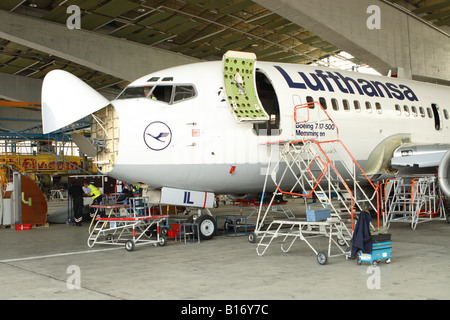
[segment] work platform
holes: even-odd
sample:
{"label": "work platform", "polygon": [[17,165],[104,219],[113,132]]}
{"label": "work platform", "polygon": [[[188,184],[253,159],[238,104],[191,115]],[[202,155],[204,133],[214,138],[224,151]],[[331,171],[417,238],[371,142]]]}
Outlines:
{"label": "work platform", "polygon": [[[256,242],[257,237],[262,235],[257,247],[257,253],[261,256],[276,237],[284,236],[284,242],[290,237],[294,237],[287,249],[282,246],[282,251],[288,251],[297,238],[305,241],[316,254],[320,264],[325,264],[331,253],[331,244],[335,243],[339,248],[342,254],[346,253],[338,244],[345,245],[352,237],[356,214],[363,210],[371,210],[377,213],[376,229],[380,227],[379,188],[373,184],[346,147],[339,138],[339,131],[327,113],[318,102],[295,106],[294,115],[296,124],[308,124],[318,128],[329,128],[329,135],[315,139],[307,139],[291,141],[281,141],[266,143],[271,152],[271,159],[277,159],[267,166],[266,177],[263,190],[262,200],[268,191],[268,178],[275,185],[270,202],[265,209],[261,204],[258,213],[255,231],[249,234],[249,242]],[[262,227],[276,197],[282,195],[288,195],[302,197],[306,200],[312,196],[317,199],[319,207],[328,210],[330,218],[324,217],[323,221],[313,219],[308,221],[294,218],[273,221],[265,231]],[[310,244],[305,236],[305,228],[316,236],[327,236],[329,240],[328,252],[317,252]],[[264,241],[267,236],[271,237],[269,242],[265,244]],[[288,233],[282,230],[288,227]],[[334,234],[338,239],[331,238]],[[276,144],[276,148],[271,147]]]}
{"label": "work platform", "polygon": [[383,223],[388,229],[391,223],[405,223],[410,224],[411,229],[415,230],[418,224],[438,220],[446,220],[447,218],[443,201],[443,196],[438,186],[435,175],[424,175],[420,176],[401,176],[387,181],[384,190],[384,201],[385,213],[383,216]]}
{"label": "work platform", "polygon": [[[89,236],[87,242],[88,247],[92,247],[96,244],[113,245],[124,245],[127,251],[134,251],[136,244],[151,244],[165,246],[167,242],[167,237],[160,234],[160,224],[168,218],[168,215],[159,215],[151,216],[146,212],[145,208],[135,205],[135,203],[139,203],[140,199],[136,199],[131,205],[123,204],[93,205],[90,207],[96,209],[89,228]],[[106,210],[105,218],[98,215],[99,210]],[[151,231],[156,228],[156,235]]]}
{"label": "work platform", "polygon": [[[325,221],[308,221],[305,219],[294,218],[290,219],[283,219],[275,220],[268,226],[256,248],[257,254],[262,257],[275,239],[282,237],[281,246],[281,250],[286,253],[290,251],[295,241],[298,239],[305,242],[310,249],[315,253],[318,263],[322,265],[326,264],[329,258],[344,255],[348,252],[349,245],[342,233],[342,225],[343,221],[339,219],[328,219]],[[309,239],[324,237],[328,239],[328,245],[326,251],[319,251]],[[333,246],[339,249],[337,253],[332,254],[331,250]],[[266,239],[268,237],[268,243]]]}

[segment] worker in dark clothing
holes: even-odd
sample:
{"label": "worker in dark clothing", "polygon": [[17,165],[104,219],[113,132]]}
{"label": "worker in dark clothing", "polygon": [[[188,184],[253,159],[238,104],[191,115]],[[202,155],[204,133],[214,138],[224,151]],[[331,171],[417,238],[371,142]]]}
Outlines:
{"label": "worker in dark clothing", "polygon": [[84,204],[83,197],[84,193],[81,185],[75,183],[73,184],[72,184],[68,191],[69,195],[72,197],[73,209],[73,219],[74,225],[79,226],[81,226],[83,211]]}

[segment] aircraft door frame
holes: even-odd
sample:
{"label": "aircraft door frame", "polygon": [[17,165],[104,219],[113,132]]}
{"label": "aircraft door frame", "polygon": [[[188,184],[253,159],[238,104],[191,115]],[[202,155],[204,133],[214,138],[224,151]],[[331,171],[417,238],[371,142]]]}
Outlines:
{"label": "aircraft door frame", "polygon": [[443,127],[442,115],[441,114],[439,105],[436,103],[432,103],[431,106],[432,113],[436,131],[441,131]]}

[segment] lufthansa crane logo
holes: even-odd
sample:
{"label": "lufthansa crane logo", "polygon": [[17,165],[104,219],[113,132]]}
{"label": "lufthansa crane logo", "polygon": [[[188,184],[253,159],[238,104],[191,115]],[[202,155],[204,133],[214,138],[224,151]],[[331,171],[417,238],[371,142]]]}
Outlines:
{"label": "lufthansa crane logo", "polygon": [[143,136],[145,144],[151,149],[155,151],[160,151],[166,148],[170,145],[172,138],[172,132],[168,125],[160,121],[156,121],[149,124],[144,131],[144,135]]}

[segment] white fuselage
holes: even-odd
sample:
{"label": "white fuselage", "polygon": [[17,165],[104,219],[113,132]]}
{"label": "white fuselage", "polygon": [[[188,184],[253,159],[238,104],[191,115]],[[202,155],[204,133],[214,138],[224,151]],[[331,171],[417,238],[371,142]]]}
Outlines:
{"label": "white fuselage", "polygon": [[[111,102],[117,113],[120,125],[119,151],[113,169],[105,174],[132,183],[145,183],[151,188],[169,187],[219,193],[245,193],[262,191],[265,178],[265,165],[270,161],[270,149],[265,142],[282,140],[287,141],[315,138],[326,139],[337,138],[337,132],[330,126],[313,126],[317,112],[310,111],[310,125],[306,125],[300,117],[305,116],[305,111],[297,112],[297,125],[294,120],[294,106],[307,103],[307,96],[315,101],[326,100],[326,110],[338,129],[339,138],[362,166],[377,146],[389,137],[401,134],[410,135],[410,142],[417,144],[450,144],[448,108],[450,97],[448,88],[409,80],[375,76],[319,67],[277,63],[256,62],[256,66],[270,81],[279,104],[279,133],[269,136],[256,134],[252,123],[237,123],[233,117],[229,106],[224,98],[222,62],[205,62],[163,70],[137,80],[129,86],[176,84],[194,86],[196,93],[195,97],[170,104],[162,101],[145,98],[118,99]],[[438,125],[431,105],[434,105],[439,114]],[[344,111],[344,100],[348,101],[349,109]],[[174,78],[168,82],[161,81],[166,77]],[[155,83],[147,80],[159,78]],[[355,100],[360,108],[355,108]],[[371,107],[366,107],[367,101]]]}

